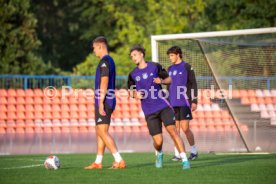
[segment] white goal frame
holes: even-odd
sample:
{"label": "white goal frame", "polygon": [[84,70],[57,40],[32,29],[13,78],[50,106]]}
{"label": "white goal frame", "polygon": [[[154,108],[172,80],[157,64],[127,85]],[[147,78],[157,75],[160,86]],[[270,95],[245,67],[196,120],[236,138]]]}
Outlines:
{"label": "white goal frame", "polygon": [[271,28],[266,28],[248,29],[238,30],[224,31],[204,32],[192,33],[174,34],[154,35],[151,36],[151,41],[152,61],[155,62],[159,62],[158,53],[158,46],[157,41],[171,40],[182,39],[194,39],[198,38],[217,37],[234,36],[243,35],[260,34],[271,33],[275,33],[276,31],[276,27],[269,27]]}
{"label": "white goal frame", "polygon": [[[261,34],[276,33],[276,27],[272,27],[268,28],[264,28],[250,29],[239,30],[225,31],[205,32],[194,33],[174,34],[154,35],[151,36],[151,40],[152,60],[154,62],[159,62],[158,47],[158,41],[174,40],[195,39],[199,38],[222,37],[232,36],[247,35],[254,35]],[[237,123],[238,121],[233,114],[230,108],[229,104],[229,100],[226,99],[226,104],[232,118],[233,118],[235,125],[237,128],[239,134],[246,148],[247,152],[251,152],[250,151],[244,138]],[[208,66],[210,62],[206,56],[205,56],[204,55],[205,61],[206,59]],[[203,53],[203,50],[201,45],[199,42],[199,46]],[[216,77],[214,77],[217,84],[220,87]],[[212,72],[213,73],[212,69],[210,68]]]}

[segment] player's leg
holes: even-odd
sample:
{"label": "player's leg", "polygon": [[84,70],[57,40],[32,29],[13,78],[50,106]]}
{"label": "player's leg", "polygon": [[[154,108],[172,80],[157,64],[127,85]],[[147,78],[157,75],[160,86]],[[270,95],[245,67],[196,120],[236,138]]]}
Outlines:
{"label": "player's leg", "polygon": [[160,118],[158,117],[158,113],[152,113],[154,114],[146,115],[146,119],[147,125],[149,132],[152,137],[153,141],[153,145],[156,151],[156,157],[155,166],[158,168],[162,168],[163,164],[163,156],[162,147],[163,143],[162,128],[162,124]]}
{"label": "player's leg", "polygon": [[[179,119],[180,113],[179,115],[180,111],[179,113],[179,107],[175,107],[174,109],[175,117],[176,121],[175,122],[176,129],[180,136],[180,123]],[[174,161],[181,161],[180,154],[178,151],[179,150],[175,147],[177,146],[174,146],[174,155],[172,159]]]}
{"label": "player's leg", "polygon": [[198,154],[195,144],[194,136],[189,126],[189,122],[191,121],[188,120],[182,120],[180,124],[181,124],[181,127],[183,131],[186,136],[190,146],[191,146],[192,150],[191,148],[191,154],[189,158],[189,160],[193,160],[197,158],[198,156]]}
{"label": "player's leg", "polygon": [[190,128],[189,124],[193,117],[192,118],[192,114],[190,108],[185,106],[180,108],[181,120],[180,122],[181,128],[184,133],[185,134],[190,146],[191,146],[191,154],[189,158],[189,160],[193,160],[197,158],[198,156],[198,155],[195,144],[194,136]]}
{"label": "player's leg", "polygon": [[[117,149],[117,147],[114,140],[108,131],[110,125],[112,110],[109,108],[107,107],[105,108],[106,116],[101,116],[98,111],[98,109],[95,109],[96,128],[97,140],[97,156],[96,160],[100,161],[102,159],[100,155],[102,153],[103,156],[105,145],[110,151],[113,155],[115,160],[112,167],[115,168],[122,168],[126,167],[126,165]],[[95,163],[94,163],[90,165],[92,166],[94,164],[95,166]],[[87,169],[91,169],[92,168],[87,168]]]}
{"label": "player's leg", "polygon": [[174,143],[180,154],[180,156],[182,160],[183,169],[189,169],[190,167],[190,165],[185,152],[185,147],[183,142],[181,138],[176,129],[175,123],[174,119],[175,119],[173,110],[169,108],[164,108],[160,114],[161,119],[163,122],[166,128],[166,129],[174,142]]}

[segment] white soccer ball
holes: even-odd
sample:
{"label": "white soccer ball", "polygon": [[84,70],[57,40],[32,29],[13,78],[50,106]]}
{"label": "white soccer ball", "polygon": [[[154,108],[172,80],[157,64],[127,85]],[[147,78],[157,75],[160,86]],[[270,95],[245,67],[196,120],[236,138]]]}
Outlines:
{"label": "white soccer ball", "polygon": [[57,156],[51,155],[53,156],[48,156],[45,161],[44,164],[45,168],[49,170],[58,170],[56,169],[60,168],[60,164],[61,166],[59,158]]}

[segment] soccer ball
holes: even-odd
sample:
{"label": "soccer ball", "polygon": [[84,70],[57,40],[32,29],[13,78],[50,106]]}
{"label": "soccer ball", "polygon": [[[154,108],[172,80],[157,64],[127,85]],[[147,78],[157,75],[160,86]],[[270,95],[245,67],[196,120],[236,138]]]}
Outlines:
{"label": "soccer ball", "polygon": [[60,161],[58,157],[53,155],[54,156],[48,156],[45,161],[44,164],[45,168],[49,170],[58,170],[56,169],[60,168]]}

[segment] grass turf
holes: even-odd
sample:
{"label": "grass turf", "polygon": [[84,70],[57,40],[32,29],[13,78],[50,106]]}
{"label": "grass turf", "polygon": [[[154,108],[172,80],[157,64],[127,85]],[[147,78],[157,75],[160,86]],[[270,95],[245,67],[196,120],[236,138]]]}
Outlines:
{"label": "grass turf", "polygon": [[37,166],[43,162],[47,155],[29,155],[7,156],[0,156],[0,184],[10,183],[14,183],[18,184],[23,183],[64,183],[68,184],[73,183],[78,183],[82,184],[89,183],[151,183],[202,183],[209,184],[220,183],[228,184],[239,183],[263,183],[275,183],[276,179],[276,154],[262,155],[225,155],[203,154],[196,160],[191,162],[192,169],[188,170],[182,170],[181,162],[175,162],[171,161],[172,155],[164,154],[164,164],[162,169],[155,168],[154,164],[155,158],[153,153],[127,153],[122,155],[127,163],[127,168],[122,170],[114,170],[108,169],[111,165],[113,158],[109,153],[105,155],[103,164],[104,168],[101,170],[84,170],[83,167],[89,165],[95,158],[95,154],[57,154],[61,161],[62,165],[60,169],[55,171],[46,170],[43,165]]}

